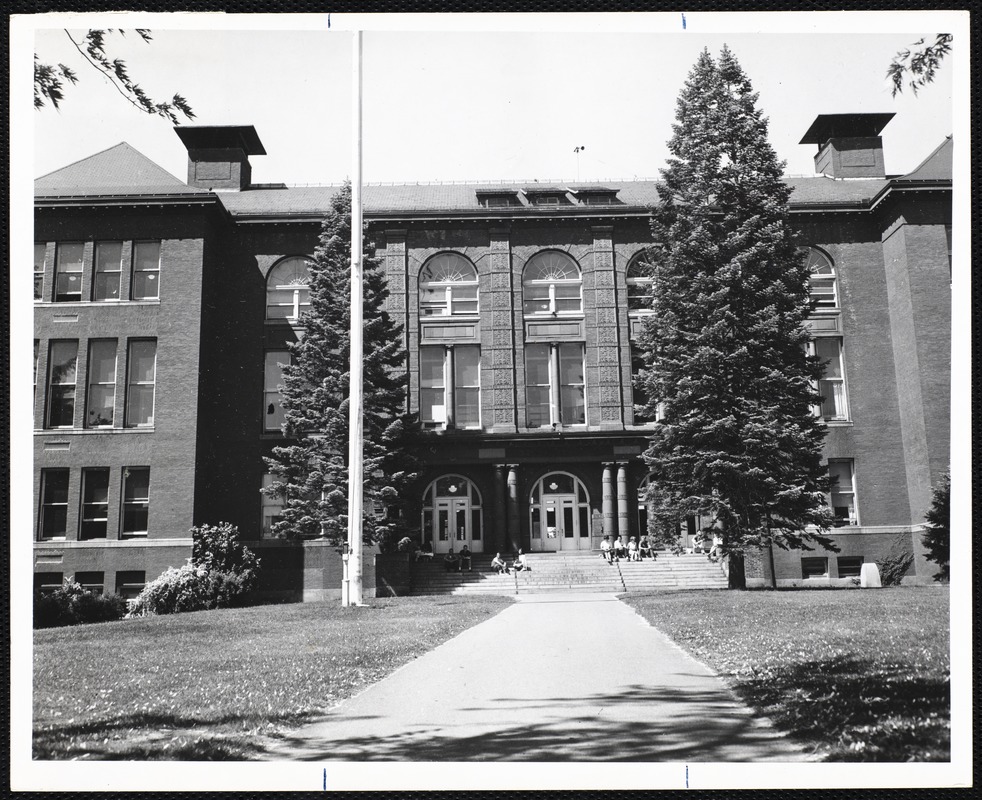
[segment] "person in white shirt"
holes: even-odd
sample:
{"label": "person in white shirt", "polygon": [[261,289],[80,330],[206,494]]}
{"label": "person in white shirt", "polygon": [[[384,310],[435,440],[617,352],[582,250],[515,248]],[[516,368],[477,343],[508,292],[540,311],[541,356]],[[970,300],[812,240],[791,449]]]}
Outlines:
{"label": "person in white shirt", "polygon": [[640,556],[639,556],[637,543],[633,535],[629,540],[627,548],[628,552],[628,561],[640,561]]}
{"label": "person in white shirt", "polygon": [[601,543],[600,548],[602,557],[609,563],[612,563],[612,551],[609,536],[605,535]]}
{"label": "person in white shirt", "polygon": [[492,569],[501,574],[501,573],[510,574],[510,571],[505,561],[501,557],[501,555],[499,551],[492,560],[491,565]]}
{"label": "person in white shirt", "polygon": [[529,570],[526,560],[526,556],[520,548],[517,557],[511,567],[517,572],[524,570]]}

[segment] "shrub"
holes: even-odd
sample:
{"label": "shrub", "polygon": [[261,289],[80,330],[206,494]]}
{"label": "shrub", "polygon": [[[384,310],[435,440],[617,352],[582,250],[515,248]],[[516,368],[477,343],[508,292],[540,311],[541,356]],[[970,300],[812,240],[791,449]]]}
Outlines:
{"label": "shrub", "polygon": [[69,576],[60,588],[46,594],[35,592],[33,600],[34,610],[34,628],[43,628],[111,621],[121,619],[126,613],[126,601],[115,595],[98,595],[88,592]]}
{"label": "shrub", "polygon": [[193,541],[191,558],[181,568],[170,568],[146,585],[131,607],[130,616],[158,615],[245,605],[258,577],[259,559],[240,542],[237,528],[229,523],[220,523],[216,526],[205,525],[191,529]]}
{"label": "shrub", "polygon": [[896,540],[890,552],[884,557],[876,562],[878,567],[882,586],[898,586],[902,584],[902,579],[907,573],[915,557],[905,536],[900,535]]}
{"label": "shrub", "polygon": [[932,505],[925,516],[928,530],[922,537],[922,542],[927,551],[926,558],[939,566],[940,570],[934,577],[934,581],[945,582],[949,581],[950,537],[950,473],[945,473],[933,490]]}

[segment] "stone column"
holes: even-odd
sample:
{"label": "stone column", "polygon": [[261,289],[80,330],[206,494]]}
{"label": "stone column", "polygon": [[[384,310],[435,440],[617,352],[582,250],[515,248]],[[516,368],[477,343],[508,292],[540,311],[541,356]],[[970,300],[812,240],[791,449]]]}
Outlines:
{"label": "stone column", "polygon": [[603,534],[611,537],[611,543],[613,543],[613,538],[616,534],[614,506],[614,491],[612,469],[612,464],[608,463],[603,463],[602,496]]}
{"label": "stone column", "polygon": [[508,543],[506,508],[508,495],[506,488],[506,465],[497,463],[494,467],[494,503],[492,511],[495,542],[492,549],[498,551],[506,549]]}
{"label": "stone column", "polygon": [[508,465],[507,484],[507,515],[508,545],[512,551],[516,552],[520,546],[520,526],[518,492],[517,465]]}
{"label": "stone column", "polygon": [[627,485],[627,465],[620,461],[617,465],[616,491],[617,495],[618,532],[626,545],[629,537],[630,527],[630,520],[629,516],[630,510]]}

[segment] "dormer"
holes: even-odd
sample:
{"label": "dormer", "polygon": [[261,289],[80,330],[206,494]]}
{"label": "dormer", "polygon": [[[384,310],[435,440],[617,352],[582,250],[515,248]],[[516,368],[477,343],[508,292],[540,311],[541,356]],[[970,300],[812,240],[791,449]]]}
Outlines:
{"label": "dormer", "polygon": [[570,201],[565,187],[541,185],[536,184],[532,186],[523,187],[522,192],[526,197],[530,205],[535,206],[550,206],[569,205]]}
{"label": "dormer", "polygon": [[596,185],[589,185],[585,186],[576,186],[568,187],[569,193],[573,195],[581,205],[592,205],[605,206],[616,205],[620,203],[617,199],[617,190],[608,187]]}
{"label": "dormer", "polygon": [[248,156],[267,154],[253,126],[225,126],[184,125],[175,127],[176,132],[188,150],[188,185],[197,188],[219,191],[240,191],[249,187],[251,183],[251,167]]}
{"label": "dormer", "polygon": [[799,144],[815,144],[819,147],[814,159],[816,172],[834,178],[885,178],[882,140],[879,134],[893,117],[894,113],[858,113],[844,114],[818,115]]}
{"label": "dormer", "polygon": [[521,205],[518,195],[518,190],[513,188],[500,187],[484,188],[475,190],[479,205],[486,208],[516,207]]}

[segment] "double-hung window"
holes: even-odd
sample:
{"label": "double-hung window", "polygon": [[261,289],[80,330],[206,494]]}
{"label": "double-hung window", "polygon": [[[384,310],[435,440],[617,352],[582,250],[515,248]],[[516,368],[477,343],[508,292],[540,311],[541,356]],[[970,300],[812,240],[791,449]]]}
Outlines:
{"label": "double-hung window", "polygon": [[44,469],[41,473],[41,497],[40,530],[42,539],[66,539],[67,533],[69,469]]}
{"label": "double-hung window", "polygon": [[828,421],[841,421],[848,420],[849,416],[842,356],[842,339],[837,337],[821,337],[814,340],[814,353],[822,360],[824,367],[823,375],[819,382],[818,388],[822,398],[820,411],[822,418]]}
{"label": "double-hung window", "polygon": [[156,363],[156,340],[140,340],[129,341],[125,427],[148,427],[154,424],[155,371]]}
{"label": "double-hung window", "polygon": [[285,501],[282,496],[269,494],[266,490],[275,482],[275,476],[267,472],[262,479],[261,506],[262,517],[261,522],[262,538],[270,538],[274,536],[273,526],[282,520],[283,509]]}
{"label": "double-hung window", "polygon": [[542,427],[560,425],[580,425],[586,422],[585,408],[584,345],[580,343],[555,343],[551,344],[526,344],[526,406],[528,427]]}
{"label": "double-hung window", "polygon": [[146,468],[127,467],[123,469],[122,514],[121,536],[125,538],[146,536],[148,532],[150,469]]}
{"label": "double-hung window", "polygon": [[43,299],[44,270],[46,259],[46,243],[40,242],[36,242],[34,246],[34,300],[38,301]]}
{"label": "double-hung window", "polygon": [[107,538],[108,512],[109,468],[89,468],[82,471],[82,516],[80,534],[80,539],[88,539]]}
{"label": "double-hung window", "polygon": [[[93,285],[92,301],[114,301],[120,299],[120,283],[122,264],[122,242],[97,242],[95,248],[95,277]],[[146,243],[138,243],[137,247],[139,248]]]}
{"label": "double-hung window", "polygon": [[829,473],[832,483],[830,498],[830,505],[835,517],[836,526],[859,525],[856,501],[854,463],[852,459],[829,460]]}
{"label": "double-hung window", "polygon": [[264,431],[269,432],[281,432],[285,418],[281,403],[281,397],[280,388],[283,384],[283,367],[290,364],[290,355],[288,351],[267,351],[265,355],[264,380],[265,384],[264,395]]}
{"label": "double-hung window", "polygon": [[463,429],[475,429],[481,427],[480,404],[480,347],[476,345],[458,345],[454,346],[425,346],[420,348],[420,400],[421,420],[424,427],[433,428],[443,427]]}
{"label": "double-hung window", "polygon": [[810,282],[810,296],[816,311],[837,309],[839,304],[837,278],[836,271],[829,257],[819,250],[813,247],[808,249],[806,264],[811,273]]}
{"label": "double-hung window", "polygon": [[116,340],[90,340],[89,345],[88,374],[88,390],[87,394],[85,428],[113,427],[116,383],[116,358],[117,344]]}
{"label": "double-hung window", "polygon": [[653,307],[652,289],[654,284],[653,269],[649,263],[647,254],[643,252],[634,256],[629,263],[626,272],[627,302],[629,311],[650,311]]}
{"label": "double-hung window", "polygon": [[144,241],[134,243],[131,285],[131,299],[138,300],[159,299],[160,263],[160,241]]}
{"label": "double-hung window", "polygon": [[77,302],[82,300],[82,281],[84,245],[80,242],[66,242],[58,244],[56,251],[55,302]]}
{"label": "double-hung window", "polygon": [[49,370],[47,428],[69,428],[74,426],[75,395],[76,391],[76,374],[78,341],[51,341],[49,352]]}

